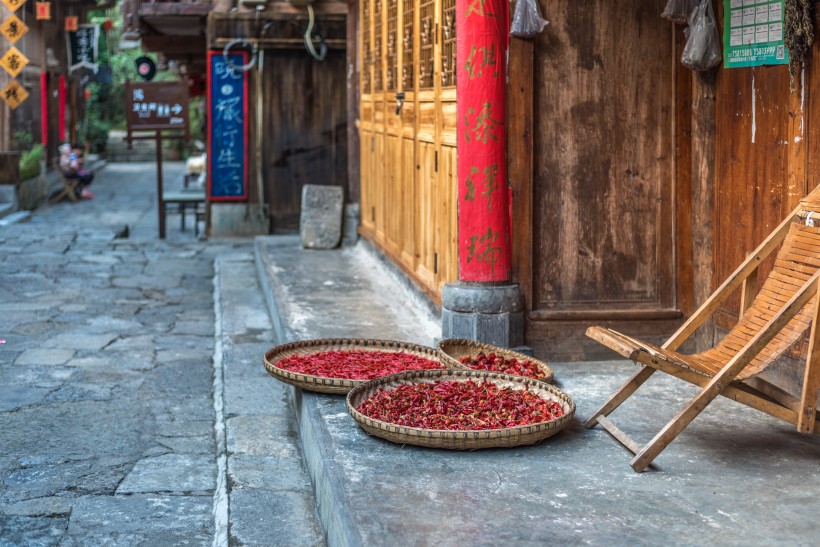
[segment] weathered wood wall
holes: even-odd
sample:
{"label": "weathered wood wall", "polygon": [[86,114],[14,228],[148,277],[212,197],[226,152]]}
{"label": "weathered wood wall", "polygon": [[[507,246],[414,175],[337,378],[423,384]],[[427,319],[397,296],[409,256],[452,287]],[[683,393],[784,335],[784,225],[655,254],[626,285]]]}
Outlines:
{"label": "weathered wood wall", "polygon": [[[434,299],[438,301],[443,283],[457,279],[456,221],[455,4],[454,0],[360,0],[361,115],[360,122],[361,176],[361,220],[360,233],[378,246]],[[401,109],[397,110],[400,93],[404,94]]]}
{"label": "weathered wood wall", "polygon": [[[675,219],[679,206],[688,209],[690,187],[677,188],[676,140],[681,132],[676,125],[676,52],[674,26],[659,18],[658,3],[650,0],[578,2],[563,0],[549,3],[550,24],[535,41],[534,60],[532,231],[531,273],[519,272],[522,279],[530,278],[528,342],[540,353],[551,358],[591,357],[600,352],[582,336],[588,324],[603,322],[643,336],[664,334],[681,315],[677,302],[675,257],[678,241]],[[681,177],[689,184],[687,171]]]}

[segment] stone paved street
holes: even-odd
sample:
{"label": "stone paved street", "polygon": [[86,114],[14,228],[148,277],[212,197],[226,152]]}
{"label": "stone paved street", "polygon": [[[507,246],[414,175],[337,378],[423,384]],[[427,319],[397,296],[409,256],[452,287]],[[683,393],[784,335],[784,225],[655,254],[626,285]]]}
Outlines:
{"label": "stone paved street", "polygon": [[[67,201],[39,208],[29,222],[0,227],[0,400],[0,544],[24,545],[173,544],[211,544],[214,537],[214,493],[218,475],[214,430],[214,257],[225,251],[248,251],[251,240],[200,241],[195,238],[189,221],[186,232],[180,231],[178,216],[169,216],[167,241],[158,240],[154,164],[111,164],[99,173],[92,187],[97,199],[72,204]],[[166,165],[167,185],[179,181],[182,164]]]}

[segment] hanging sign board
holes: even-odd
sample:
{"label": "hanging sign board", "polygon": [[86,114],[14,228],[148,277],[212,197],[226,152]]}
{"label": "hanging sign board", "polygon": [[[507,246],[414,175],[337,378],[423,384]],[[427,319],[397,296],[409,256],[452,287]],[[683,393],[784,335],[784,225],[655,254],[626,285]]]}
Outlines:
{"label": "hanging sign board", "polygon": [[12,15],[4,21],[0,27],[0,31],[3,35],[10,43],[14,44],[28,32],[29,28],[26,24],[15,15]]}
{"label": "hanging sign board", "polygon": [[2,0],[2,2],[10,11],[15,12],[19,8],[25,4],[27,0]]}
{"label": "hanging sign board", "polygon": [[129,82],[126,86],[126,104],[128,131],[157,130],[181,130],[187,134],[189,112],[187,86],[179,82]]}
{"label": "hanging sign board", "polygon": [[29,62],[29,59],[21,52],[17,48],[12,46],[0,59],[0,65],[13,77],[17,76]]}
{"label": "hanging sign board", "polygon": [[69,72],[84,67],[96,72],[98,68],[97,62],[98,52],[99,25],[79,25],[77,30],[67,32],[67,46],[69,58]]}
{"label": "hanging sign board", "polygon": [[785,11],[784,0],[724,0],[724,30],[723,34],[724,48],[724,68],[731,68],[768,65],[789,64],[789,55],[784,43],[784,17]]}
{"label": "hanging sign board", "polygon": [[51,2],[47,1],[38,1],[35,3],[36,11],[36,21],[44,20],[51,21]]}
{"label": "hanging sign board", "polygon": [[17,108],[21,103],[25,101],[29,94],[22,85],[20,85],[15,79],[0,92],[0,96],[12,110]]}
{"label": "hanging sign board", "polygon": [[248,105],[248,74],[230,66],[241,67],[247,63],[247,52],[229,53],[227,62],[221,51],[208,51],[207,93],[208,115],[207,147],[208,170],[208,193],[211,201],[234,201],[247,199],[248,157],[247,151],[248,139],[247,109]]}

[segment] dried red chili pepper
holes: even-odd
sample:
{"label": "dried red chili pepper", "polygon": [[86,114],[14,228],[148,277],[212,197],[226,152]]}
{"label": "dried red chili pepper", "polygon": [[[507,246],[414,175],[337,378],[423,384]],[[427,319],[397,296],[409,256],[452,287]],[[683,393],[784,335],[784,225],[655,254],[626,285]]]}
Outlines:
{"label": "dried red chili pepper", "polygon": [[410,370],[419,370],[440,369],[444,368],[439,361],[403,352],[370,351],[360,350],[331,350],[303,355],[295,355],[282,359],[277,363],[277,367],[288,371],[316,376],[331,378],[359,380],[368,380]]}
{"label": "dried red chili pepper", "polygon": [[527,425],[552,420],[563,415],[563,409],[558,402],[546,399],[531,391],[508,388],[500,388],[492,382],[484,381],[478,383],[472,380],[462,381],[438,381],[429,383],[401,384],[393,388],[378,390],[360,404],[357,410],[370,418],[402,426],[441,430],[476,430],[499,429]]}
{"label": "dried red chili pepper", "polygon": [[493,352],[488,355],[481,351],[477,356],[467,356],[460,358],[460,362],[470,368],[508,374],[523,376],[539,380],[546,380],[547,374],[535,363],[528,360],[520,361],[515,358],[506,358]]}

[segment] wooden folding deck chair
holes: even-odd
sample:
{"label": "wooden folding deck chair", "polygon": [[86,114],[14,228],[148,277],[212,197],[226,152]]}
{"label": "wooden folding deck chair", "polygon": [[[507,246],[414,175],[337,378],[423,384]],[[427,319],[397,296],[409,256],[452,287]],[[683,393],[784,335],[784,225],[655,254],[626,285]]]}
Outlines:
{"label": "wooden folding deck chair", "polygon": [[71,202],[78,202],[79,200],[76,191],[79,181],[78,179],[70,179],[66,177],[60,172],[60,179],[63,186],[61,190],[49,201],[52,203],[56,203],[67,197]]}
{"label": "wooden folding deck chair", "polygon": [[[722,395],[795,425],[800,433],[812,433],[820,430],[816,407],[820,382],[820,332],[817,327],[820,310],[818,294],[820,274],[820,186],[809,195],[672,336],[666,343],[658,347],[602,327],[589,327],[587,335],[642,366],[585,424],[589,429],[599,424],[635,455],[630,464],[636,472],[643,471],[714,398]],[[634,393],[657,369],[701,387],[699,393],[645,446],[641,447],[606,417]],[[691,356],[675,352],[718,308],[737,289],[741,289],[739,321],[723,340],[709,350]],[[811,325],[801,398],[797,398],[756,376],[776,360],[806,332]],[[773,269],[756,296],[758,265],[778,248]]]}

